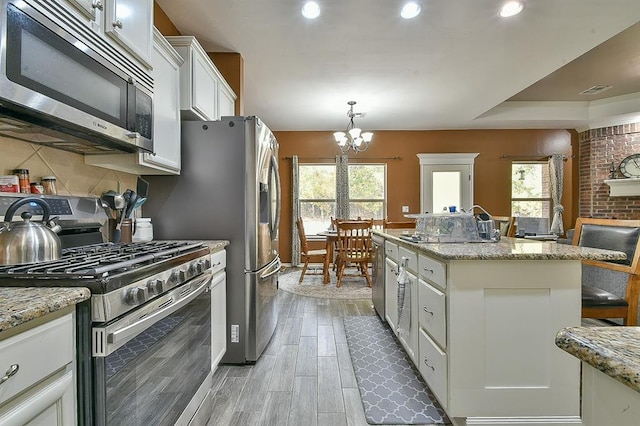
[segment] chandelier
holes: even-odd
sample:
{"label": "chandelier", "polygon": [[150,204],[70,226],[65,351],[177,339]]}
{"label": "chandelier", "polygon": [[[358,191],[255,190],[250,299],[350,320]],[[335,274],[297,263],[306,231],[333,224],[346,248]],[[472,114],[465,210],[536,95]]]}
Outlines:
{"label": "chandelier", "polygon": [[353,106],[357,103],[354,101],[347,102],[350,107],[347,113],[349,121],[345,132],[340,131],[333,134],[336,141],[342,153],[347,154],[351,148],[356,153],[364,151],[368,148],[370,142],[373,136],[373,132],[364,132],[354,124],[354,117],[361,115],[353,112]]}

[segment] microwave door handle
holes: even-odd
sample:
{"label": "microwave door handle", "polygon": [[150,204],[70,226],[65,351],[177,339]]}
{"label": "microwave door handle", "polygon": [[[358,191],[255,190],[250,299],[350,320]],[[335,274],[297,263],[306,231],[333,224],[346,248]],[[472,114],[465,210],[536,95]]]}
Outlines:
{"label": "microwave door handle", "polygon": [[[150,315],[144,317],[132,324],[108,334],[107,339],[108,345],[116,345],[116,348],[140,333],[154,323],[185,306],[202,293],[208,289],[212,276],[210,272],[201,277],[196,279],[201,281],[197,284],[199,287],[183,298],[175,302],[170,303],[162,309]],[[110,349],[107,354],[112,352]]]}

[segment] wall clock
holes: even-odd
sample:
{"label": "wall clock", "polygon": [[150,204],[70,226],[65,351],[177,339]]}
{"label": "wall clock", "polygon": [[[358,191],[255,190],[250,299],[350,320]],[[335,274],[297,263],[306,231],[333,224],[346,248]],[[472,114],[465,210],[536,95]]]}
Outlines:
{"label": "wall clock", "polygon": [[638,154],[633,154],[627,157],[622,160],[619,167],[620,171],[625,177],[630,178],[640,178],[640,153],[636,153]]}

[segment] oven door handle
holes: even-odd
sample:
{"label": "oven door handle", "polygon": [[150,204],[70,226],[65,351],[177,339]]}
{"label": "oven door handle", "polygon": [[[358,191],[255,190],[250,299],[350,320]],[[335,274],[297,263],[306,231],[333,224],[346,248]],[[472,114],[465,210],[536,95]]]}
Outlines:
{"label": "oven door handle", "polygon": [[190,303],[191,301],[210,288],[212,275],[210,270],[203,275],[194,279],[189,288],[195,289],[183,296],[182,293],[184,289],[176,288],[176,297],[173,297],[162,304],[163,308],[149,315],[144,316],[137,321],[127,326],[107,334],[107,350],[104,356],[108,355],[118,348],[153,324]]}

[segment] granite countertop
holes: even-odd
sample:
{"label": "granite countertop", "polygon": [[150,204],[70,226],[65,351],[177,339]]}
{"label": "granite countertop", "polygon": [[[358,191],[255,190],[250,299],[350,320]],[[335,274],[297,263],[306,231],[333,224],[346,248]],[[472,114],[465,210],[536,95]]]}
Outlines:
{"label": "granite countertop", "polygon": [[202,242],[208,246],[212,254],[213,253],[219,251],[223,249],[230,244],[230,242],[226,240],[206,240]]}
{"label": "granite countertop", "polygon": [[19,287],[0,287],[0,332],[62,309],[70,305],[74,305],[90,298],[90,293],[89,289],[81,287],[68,288],[60,287],[53,288]]}
{"label": "granite countertop", "polygon": [[640,327],[570,327],[559,330],[555,342],[558,347],[611,377],[633,389],[640,392]]}
{"label": "granite countertop", "polygon": [[374,229],[373,233],[384,237],[392,241],[406,245],[426,254],[445,260],[580,260],[584,259],[608,261],[625,259],[626,255],[622,252],[613,251],[562,244],[551,241],[543,241],[515,238],[502,237],[499,242],[457,243],[416,243],[405,240],[399,237],[411,235],[414,230],[390,229]]}

